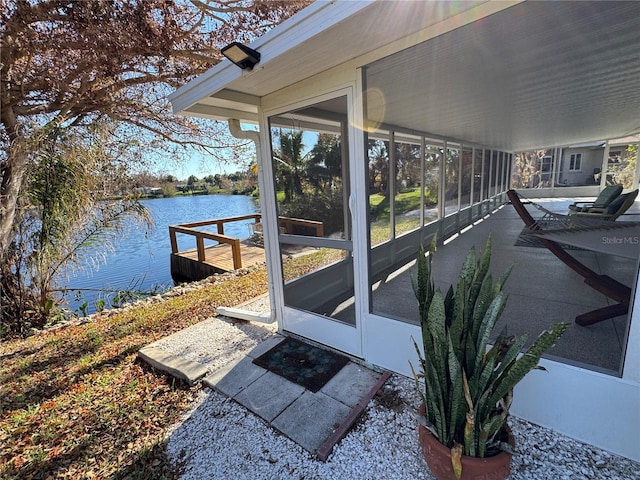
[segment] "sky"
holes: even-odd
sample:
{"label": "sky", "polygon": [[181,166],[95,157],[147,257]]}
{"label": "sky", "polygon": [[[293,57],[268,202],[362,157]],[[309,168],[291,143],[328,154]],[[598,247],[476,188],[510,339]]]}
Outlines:
{"label": "sky", "polygon": [[[179,164],[167,159],[157,159],[154,173],[161,174],[170,174],[181,180],[186,180],[189,176],[194,175],[200,179],[209,175],[234,173],[240,170],[245,170],[251,162],[255,160],[255,149],[251,148],[241,159],[241,163],[225,162],[221,162],[214,158],[205,156],[197,152],[192,153],[187,162]],[[303,156],[312,149],[317,141],[318,137],[316,132],[305,131],[303,135],[304,148],[302,154]],[[245,130],[256,129],[256,125],[248,125],[242,124],[241,127]],[[232,157],[230,151],[227,157]]]}
{"label": "sky", "polygon": [[[250,148],[240,155],[240,159],[233,159],[233,153],[231,149],[225,151],[220,155],[230,160],[223,161],[213,156],[209,156],[198,151],[194,151],[186,155],[187,161],[175,161],[169,157],[163,157],[157,156],[152,160],[153,166],[151,169],[153,173],[165,175],[171,174],[181,180],[186,180],[189,176],[194,175],[200,179],[209,175],[233,173],[239,171],[246,170],[251,162],[255,161],[255,149],[249,141]],[[255,126],[242,124],[242,129],[255,129]]]}

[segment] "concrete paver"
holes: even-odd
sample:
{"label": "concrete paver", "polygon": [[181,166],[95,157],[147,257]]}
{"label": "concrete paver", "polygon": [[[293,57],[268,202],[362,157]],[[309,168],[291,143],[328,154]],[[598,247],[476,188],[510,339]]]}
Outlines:
{"label": "concrete paver", "polygon": [[310,452],[315,452],[348,415],[351,409],[347,406],[336,400],[320,392],[314,393],[305,390],[305,393],[286,409],[273,421],[272,425],[288,437]]}
{"label": "concrete paver", "polygon": [[253,359],[257,358],[268,351],[273,348],[285,339],[286,337],[280,335],[276,335],[268,338],[260,343],[250,351],[247,355]]}
{"label": "concrete paver", "polygon": [[331,437],[338,437],[336,430],[342,431],[343,424],[362,412],[356,412],[358,404],[373,390],[381,375],[351,361],[344,367],[319,391],[314,393],[297,384],[252,363],[253,359],[257,358],[284,340],[284,336],[278,335],[268,339],[257,346],[243,359],[207,376],[203,381],[205,385],[215,389],[232,398],[245,407],[268,422],[275,428],[310,452],[320,456],[318,449],[322,446],[328,449],[321,457],[325,460],[331,447],[326,445]]}
{"label": "concrete paver", "polygon": [[305,388],[271,372],[266,373],[235,396],[235,400],[250,410],[269,422],[273,420],[305,392]]}
{"label": "concrete paver", "polygon": [[155,367],[185,380],[192,386],[202,379],[203,384],[230,397],[269,423],[275,428],[310,452],[325,460],[334,444],[343,436],[359,415],[379,380],[383,383],[381,375],[351,361],[337,373],[320,391],[314,393],[297,384],[254,364],[253,361],[285,339],[283,335],[275,335],[256,346],[247,356],[231,363],[210,374],[204,365],[188,360],[155,346],[147,346],[140,350],[139,355],[143,360]]}
{"label": "concrete paver", "polygon": [[207,386],[218,390],[228,396],[234,397],[252,383],[265,374],[267,370],[252,363],[251,357],[245,357],[240,360],[232,363],[221,369],[205,377],[203,383]]}
{"label": "concrete paver", "polygon": [[372,371],[352,362],[350,362],[337,373],[320,391],[325,394],[341,402],[350,407],[355,407],[365,395],[375,384],[380,375]]}

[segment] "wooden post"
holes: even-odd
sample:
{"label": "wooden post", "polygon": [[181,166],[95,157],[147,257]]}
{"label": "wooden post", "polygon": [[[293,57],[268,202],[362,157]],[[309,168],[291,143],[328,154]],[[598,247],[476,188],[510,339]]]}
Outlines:
{"label": "wooden post", "polygon": [[175,230],[170,226],[169,228],[170,240],[171,247],[172,251],[172,253],[178,253],[178,248],[176,234]]}
{"label": "wooden post", "polygon": [[221,235],[224,235],[224,223],[223,221],[220,221],[216,222],[217,229],[217,233]]}
{"label": "wooden post", "polygon": [[241,249],[240,240],[238,239],[234,239],[232,245],[232,250],[234,269],[235,270],[242,268],[242,261],[241,252],[240,247]]}
{"label": "wooden post", "polygon": [[197,251],[198,257],[198,261],[203,262],[205,261],[205,256],[204,239],[201,235],[196,235]]}

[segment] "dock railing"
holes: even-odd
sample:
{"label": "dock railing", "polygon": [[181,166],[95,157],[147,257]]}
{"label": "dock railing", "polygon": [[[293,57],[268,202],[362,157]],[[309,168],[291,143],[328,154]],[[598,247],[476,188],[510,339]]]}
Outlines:
{"label": "dock railing", "polygon": [[323,221],[314,221],[310,220],[287,217],[279,216],[279,226],[284,229],[285,233],[289,233],[290,234],[294,232],[294,226],[298,226],[315,231],[314,236],[319,237],[324,237],[323,226]]}
{"label": "dock railing", "polygon": [[[224,234],[224,225],[227,223],[254,219],[254,231],[259,233],[260,229],[255,228],[255,226],[260,224],[261,216],[259,213],[240,216],[200,221],[174,225],[169,226],[169,231],[172,254],[179,254],[177,235],[178,233],[193,236],[196,240],[196,249],[198,262],[205,262],[206,258],[205,239],[215,241],[221,244],[227,244],[231,245],[234,270],[242,268],[241,244],[240,239],[228,236]],[[314,236],[319,237],[324,237],[323,226],[323,222],[287,217],[279,217],[279,223],[282,233],[293,234],[296,227],[301,227],[314,232]],[[216,225],[217,229],[217,233],[201,230],[196,227]]]}
{"label": "dock railing", "polygon": [[[195,236],[198,262],[206,262],[206,252],[204,242],[205,239],[216,241],[219,243],[230,244],[232,248],[232,254],[234,269],[238,269],[242,268],[241,246],[240,239],[224,235],[224,227],[225,223],[254,219],[257,223],[261,218],[261,213],[241,216],[201,221],[169,226],[169,233],[172,253],[175,254],[179,253],[177,238],[176,234],[180,233],[188,235]],[[218,233],[213,233],[195,228],[210,225],[216,225]]]}

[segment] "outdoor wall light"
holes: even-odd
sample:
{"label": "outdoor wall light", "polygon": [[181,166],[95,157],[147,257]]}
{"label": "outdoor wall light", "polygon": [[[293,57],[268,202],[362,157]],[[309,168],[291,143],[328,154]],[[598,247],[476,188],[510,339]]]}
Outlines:
{"label": "outdoor wall light", "polygon": [[221,53],[228,59],[243,70],[247,69],[251,70],[260,60],[261,56],[259,52],[237,42],[234,42],[221,49]]}

